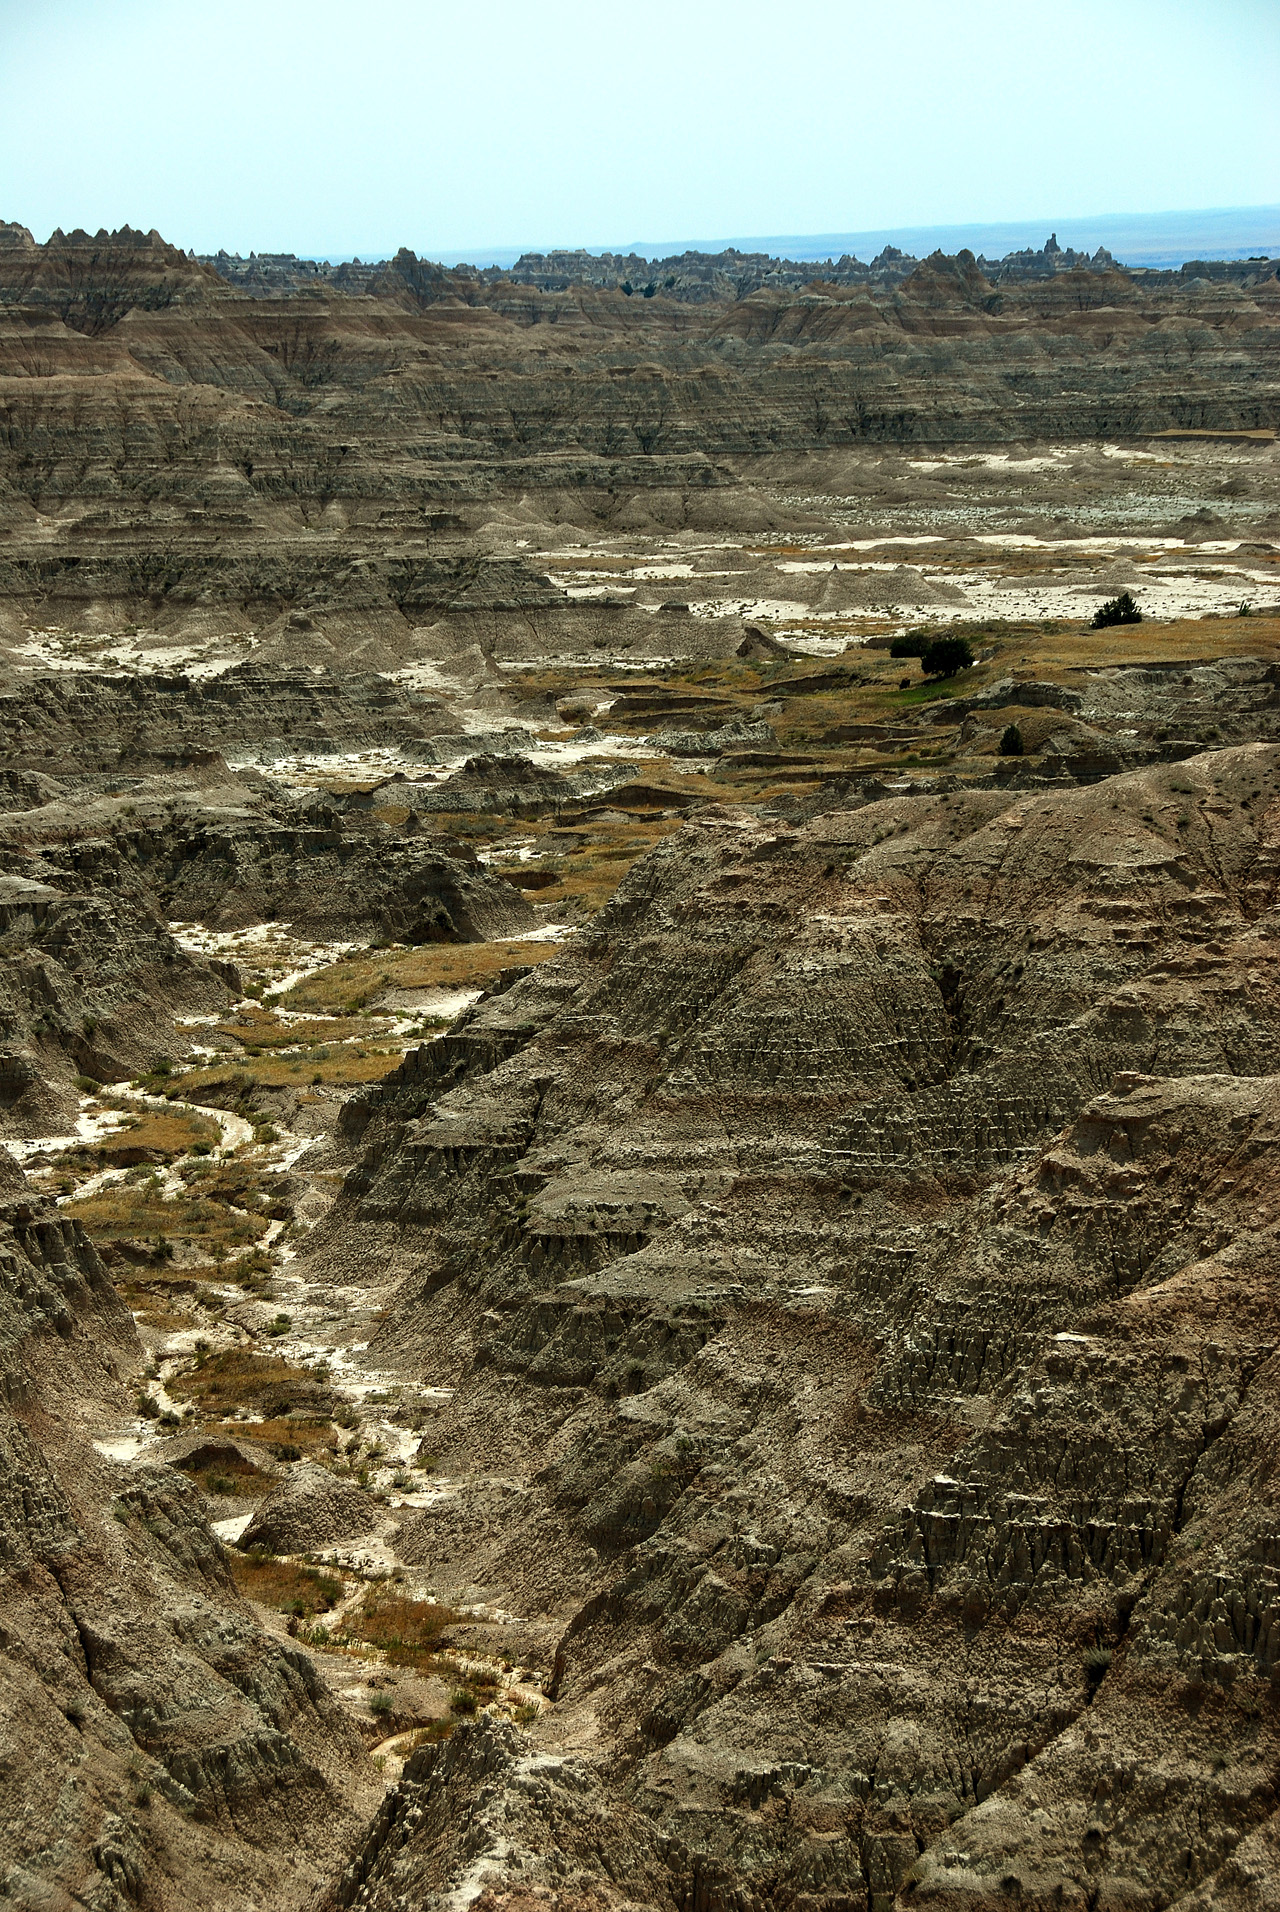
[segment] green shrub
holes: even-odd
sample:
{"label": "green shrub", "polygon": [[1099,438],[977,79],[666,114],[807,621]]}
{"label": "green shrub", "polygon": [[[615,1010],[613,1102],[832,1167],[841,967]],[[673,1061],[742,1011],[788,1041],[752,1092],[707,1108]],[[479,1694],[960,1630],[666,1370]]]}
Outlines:
{"label": "green shrub", "polygon": [[949,635],[933,639],[923,653],[922,666],[927,676],[941,679],[950,677],[974,664],[974,655],[968,639],[960,636]]}
{"label": "green shrub", "polygon": [[1021,731],[1016,724],[1011,724],[1003,731],[999,744],[999,754],[1006,756],[1020,756],[1024,754],[1025,747]]}
{"label": "green shrub", "polygon": [[1142,621],[1142,612],[1130,592],[1125,591],[1115,598],[1104,602],[1096,612],[1091,622],[1091,629],[1103,629],[1120,625],[1135,624]]}
{"label": "green shrub", "polygon": [[449,1703],[450,1711],[458,1716],[474,1716],[478,1710],[476,1697],[470,1692],[464,1689],[458,1689],[451,1695]]}
{"label": "green shrub", "polygon": [[890,648],[890,657],[895,659],[907,657],[923,658],[933,639],[930,633],[919,631],[905,633],[893,639]]}
{"label": "green shrub", "polygon": [[391,1695],[384,1691],[376,1691],[370,1696],[369,1705],[370,1711],[376,1716],[382,1717],[390,1714],[394,1708],[394,1703]]}

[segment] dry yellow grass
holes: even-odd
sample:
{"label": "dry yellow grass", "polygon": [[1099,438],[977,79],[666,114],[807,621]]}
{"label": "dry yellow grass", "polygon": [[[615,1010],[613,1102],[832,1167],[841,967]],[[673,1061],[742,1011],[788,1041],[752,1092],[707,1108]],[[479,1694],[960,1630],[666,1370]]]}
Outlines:
{"label": "dry yellow grass", "polygon": [[99,1151],[109,1162],[158,1158],[169,1160],[188,1153],[194,1148],[215,1148],[221,1140],[220,1128],[212,1119],[176,1110],[172,1112],[152,1111],[130,1118],[122,1129],[99,1145]]}
{"label": "dry yellow grass", "polygon": [[331,1610],[342,1597],[344,1589],[340,1579],[319,1569],[266,1557],[232,1554],[232,1569],[238,1591],[244,1596],[270,1608],[308,1617]]}
{"label": "dry yellow grass", "polygon": [[89,1197],[64,1203],[64,1212],[82,1223],[92,1238],[100,1242],[121,1239],[172,1239],[199,1243],[212,1250],[216,1244],[228,1249],[250,1245],[266,1232],[267,1220],[251,1215],[235,1215],[226,1204],[197,1195],[167,1199],[144,1186],[107,1188]]}
{"label": "dry yellow grass", "polygon": [[268,1008],[241,1012],[237,1018],[217,1025],[219,1032],[239,1042],[249,1049],[277,1049],[302,1045],[319,1045],[340,1042],[363,1036],[368,1038],[372,1032],[364,1018],[344,1017],[337,1020],[291,1021],[274,1014]]}
{"label": "dry yellow grass", "polygon": [[121,1127],[97,1142],[80,1144],[61,1152],[55,1159],[55,1166],[83,1170],[96,1166],[120,1167],[166,1163],[196,1150],[207,1154],[219,1144],[221,1137],[218,1125],[209,1117],[182,1110],[141,1111],[122,1097],[104,1096],[101,1101],[108,1107],[119,1111],[125,1118]]}
{"label": "dry yellow grass", "polygon": [[[263,1355],[243,1347],[232,1347],[210,1354],[169,1384],[169,1392],[209,1414],[224,1415],[229,1408],[242,1407],[258,1412],[291,1428],[296,1424],[283,1418],[297,1411],[327,1417],[333,1406],[332,1390],[308,1370],[277,1356]],[[254,1424],[254,1439],[266,1439],[261,1426]],[[292,1433],[278,1438],[293,1439]]]}
{"label": "dry yellow grass", "polygon": [[[1033,647],[1023,646],[1028,664],[1034,664],[1037,675],[1052,675],[1064,669],[1178,660],[1209,661],[1218,657],[1257,656],[1270,659],[1280,655],[1280,617],[1250,616],[1243,618],[1209,618],[1168,621],[1145,620],[1139,625],[1113,627],[1103,631],[1073,630],[1038,639]],[[1011,659],[1007,653],[1000,661],[1007,667]],[[1248,595],[1247,587],[1240,587],[1242,597]]]}
{"label": "dry yellow grass", "polygon": [[245,1423],[235,1420],[202,1420],[203,1431],[223,1433],[232,1438],[247,1438],[264,1445],[323,1461],[336,1450],[337,1438],[328,1422],[318,1419],[294,1419],[276,1417]]}
{"label": "dry yellow grass", "polygon": [[317,1081],[323,1084],[355,1084],[376,1080],[398,1065],[403,1051],[387,1043],[336,1046],[322,1055],[311,1052],[296,1056],[259,1056],[198,1068],[173,1079],[171,1093],[193,1101],[216,1100],[220,1106],[228,1099],[251,1101],[255,1087],[297,1087]]}
{"label": "dry yellow grass", "polygon": [[347,958],[301,981],[284,999],[287,1008],[332,1014],[352,1003],[362,1007],[390,991],[439,989],[445,991],[484,988],[498,977],[502,970],[518,963],[538,963],[554,954],[555,944],[516,940],[466,944],[433,944],[406,949],[392,948]]}
{"label": "dry yellow grass", "polygon": [[416,1600],[382,1589],[371,1589],[359,1606],[344,1614],[332,1636],[337,1643],[374,1647],[393,1664],[427,1668],[440,1647],[445,1630],[462,1617],[448,1607],[430,1601]]}

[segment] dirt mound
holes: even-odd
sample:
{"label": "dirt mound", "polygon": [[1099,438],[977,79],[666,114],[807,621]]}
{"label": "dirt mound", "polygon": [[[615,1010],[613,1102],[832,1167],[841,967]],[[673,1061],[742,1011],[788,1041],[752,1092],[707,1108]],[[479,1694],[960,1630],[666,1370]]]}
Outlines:
{"label": "dirt mound", "polygon": [[261,1547],[278,1554],[307,1553],[369,1532],[376,1520],[377,1506],[354,1483],[340,1479],[315,1463],[301,1462],[294,1466],[286,1481],[262,1501],[238,1542],[243,1551]]}

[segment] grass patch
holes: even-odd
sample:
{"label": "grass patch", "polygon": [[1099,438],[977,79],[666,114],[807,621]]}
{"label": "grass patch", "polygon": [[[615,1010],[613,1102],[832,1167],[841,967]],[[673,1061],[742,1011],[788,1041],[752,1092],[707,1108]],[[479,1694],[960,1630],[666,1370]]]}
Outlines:
{"label": "grass patch", "polygon": [[336,1450],[336,1437],[327,1420],[318,1417],[293,1419],[280,1416],[247,1423],[233,1420],[206,1421],[202,1424],[206,1432],[219,1432],[233,1438],[248,1438],[269,1448],[282,1460],[306,1458],[323,1461]]}
{"label": "grass patch", "polygon": [[211,1150],[221,1145],[221,1132],[217,1123],[207,1117],[184,1111],[152,1111],[128,1117],[121,1129],[97,1146],[97,1157],[112,1166],[169,1161],[199,1148]]}
{"label": "grass patch", "polygon": [[264,1009],[243,1012],[239,1018],[218,1024],[218,1032],[237,1041],[250,1050],[317,1046],[361,1037],[368,1038],[371,1033],[367,1021],[356,1017],[343,1017],[337,1020],[288,1021]]}
{"label": "grass patch", "polygon": [[393,948],[351,956],[311,975],[288,992],[284,1002],[288,1008],[323,1012],[353,1005],[361,1008],[390,990],[482,990],[497,979],[501,971],[517,963],[532,964],[544,961],[554,953],[554,943],[503,941],[471,944],[436,944],[407,948]]}
{"label": "grass patch", "polygon": [[271,1220],[287,1220],[292,1212],[288,1197],[288,1177],[282,1173],[265,1170],[250,1160],[238,1159],[217,1164],[194,1162],[184,1166],[179,1174],[193,1196],[201,1200],[258,1213]]}
{"label": "grass patch", "polygon": [[[197,1359],[197,1364],[169,1384],[170,1394],[190,1402],[206,1415],[225,1415],[229,1408],[242,1407],[263,1415],[267,1421],[281,1421],[292,1429],[294,1424],[287,1418],[301,1412],[327,1421],[338,1401],[331,1385],[306,1369],[277,1356],[256,1353],[248,1348],[233,1347]],[[252,1430],[254,1439],[266,1438],[262,1428],[256,1425]]]}
{"label": "grass patch", "polygon": [[270,1477],[251,1465],[230,1463],[211,1467],[189,1474],[189,1478],[207,1495],[212,1497],[231,1496],[242,1498],[260,1498],[268,1494],[276,1483]]}
{"label": "grass patch", "polygon": [[218,1248],[225,1252],[250,1246],[266,1232],[268,1222],[253,1215],[235,1215],[224,1202],[207,1198],[201,1192],[166,1200],[155,1188],[146,1185],[110,1187],[86,1198],[64,1203],[64,1213],[80,1221],[96,1242],[144,1238],[179,1240],[205,1245],[216,1260]]}
{"label": "grass patch", "polygon": [[268,1555],[252,1552],[246,1555],[232,1554],[232,1569],[237,1588],[241,1594],[267,1607],[309,1618],[332,1610],[342,1598],[344,1590],[341,1580],[316,1568],[279,1561]]}
{"label": "grass patch", "polygon": [[221,1143],[221,1132],[216,1122],[195,1112],[177,1109],[139,1112],[120,1098],[102,1097],[103,1104],[124,1114],[122,1126],[95,1143],[72,1147],[51,1158],[49,1166],[64,1171],[91,1172],[105,1167],[114,1168],[164,1164],[195,1151],[209,1154]]}
{"label": "grass patch", "polygon": [[174,1079],[163,1091],[181,1099],[207,1102],[220,1107],[238,1108],[241,1103],[251,1104],[256,1089],[310,1086],[319,1083],[357,1084],[379,1079],[402,1060],[400,1047],[391,1048],[374,1037],[366,1044],[350,1044],[330,1049],[321,1044],[322,1054],[304,1052],[298,1055],[265,1055],[246,1059],[229,1068],[225,1064],[200,1067]]}
{"label": "grass patch", "polygon": [[445,1631],[464,1617],[447,1607],[430,1601],[412,1600],[402,1595],[373,1588],[358,1608],[344,1615],[331,1637],[345,1644],[371,1646],[384,1654],[390,1663],[424,1669],[440,1650]]}

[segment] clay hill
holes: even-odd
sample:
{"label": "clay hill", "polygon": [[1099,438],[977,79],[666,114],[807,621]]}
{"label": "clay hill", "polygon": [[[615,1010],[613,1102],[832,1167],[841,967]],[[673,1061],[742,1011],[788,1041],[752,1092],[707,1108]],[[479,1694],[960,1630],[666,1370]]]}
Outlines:
{"label": "clay hill", "polygon": [[154,615],[157,606],[205,619],[321,610],[358,620],[543,609],[558,601],[534,567],[457,538],[512,503],[537,522],[786,525],[796,514],[761,496],[789,460],[792,491],[834,488],[798,468],[871,448],[947,443],[985,447],[1052,439],[1273,429],[1280,284],[1270,261],[1236,277],[1127,273],[1110,262],[1036,253],[1002,271],[969,255],[890,261],[825,281],[772,266],[727,272],[698,256],[640,288],[594,266],[510,278],[442,271],[404,251],[376,269],[281,270],[265,285],[178,252],[155,233],[57,233],[39,246],[22,227],[0,232],[0,610],[19,619]]}
{"label": "clay hill", "polygon": [[640,865],[576,949],[479,1008],[347,1114],[366,1148],[335,1209],[326,1254],[397,1257],[404,1285],[379,1342],[403,1360],[449,1336],[458,1385],[429,1432],[433,1451],[482,1466],[493,1487],[411,1521],[404,1550],[558,1618],[553,1685],[563,1757],[541,1759],[491,1722],[413,1759],[338,1897],[342,1905],[442,1904],[464,1876],[486,1882],[487,1903],[735,1907],[1252,1906],[1274,1867],[1275,1233],[1277,751],[1257,745],[1055,796],[888,800],[791,829],[737,811],[708,812]]}

